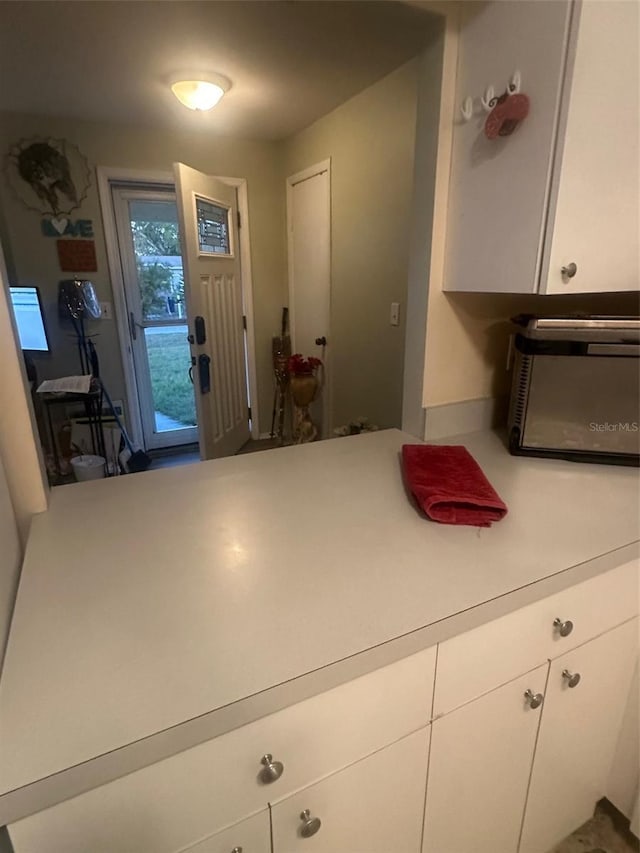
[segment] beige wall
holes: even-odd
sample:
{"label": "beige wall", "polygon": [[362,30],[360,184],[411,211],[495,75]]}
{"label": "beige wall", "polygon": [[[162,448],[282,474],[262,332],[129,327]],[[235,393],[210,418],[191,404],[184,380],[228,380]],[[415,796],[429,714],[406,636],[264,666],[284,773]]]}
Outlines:
{"label": "beige wall", "polygon": [[0,383],[0,670],[18,583],[23,545],[26,540],[32,515],[46,509],[48,494],[41,457],[33,438],[34,432],[33,414],[27,392],[25,378],[6,292],[6,276],[1,247],[0,249]]}
{"label": "beige wall", "polygon": [[[282,179],[330,157],[332,198],[331,335],[333,378],[334,426],[364,415],[383,428],[401,425],[403,360],[413,168],[418,61],[412,60],[285,142]],[[397,328],[389,325],[390,303],[401,302],[401,323]]]}
{"label": "beige wall", "polygon": [[0,672],[4,654],[18,581],[21,558],[21,550],[13,508],[1,458],[0,461],[0,542],[1,546],[0,555]]}
{"label": "beige wall", "polygon": [[[180,161],[209,174],[247,179],[248,185],[259,398],[258,404],[263,431],[269,425],[272,390],[270,340],[278,329],[280,310],[286,299],[284,228],[284,192],[277,144],[218,137],[208,134],[186,133],[5,113],[0,116],[0,150],[4,152],[19,139],[38,135],[65,138],[77,145],[92,167],[99,165],[134,169],[171,171],[173,161]],[[39,285],[43,296],[55,356],[36,356],[39,375],[44,378],[78,372],[77,357],[69,327],[59,322],[56,303],[58,281],[71,275],[59,271],[55,239],[40,236],[40,215],[23,207],[2,183],[0,189],[3,216],[0,221],[0,235],[5,248],[11,283]],[[124,382],[116,326],[114,321],[95,321],[91,328],[100,334],[96,341],[104,377],[112,397],[123,398]],[[112,301],[95,175],[88,197],[72,218],[92,218],[96,237],[98,272],[86,276],[94,280],[100,300]]]}

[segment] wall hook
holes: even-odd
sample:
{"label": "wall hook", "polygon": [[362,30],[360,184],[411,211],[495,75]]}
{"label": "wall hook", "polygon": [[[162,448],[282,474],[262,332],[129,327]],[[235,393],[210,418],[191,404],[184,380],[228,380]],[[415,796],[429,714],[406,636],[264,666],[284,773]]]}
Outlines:
{"label": "wall hook", "polygon": [[471,120],[473,113],[473,102],[471,97],[467,96],[464,100],[461,107],[461,111],[463,119],[467,122]]}
{"label": "wall hook", "polygon": [[490,112],[495,104],[493,103],[495,96],[495,92],[494,88],[491,84],[486,90],[484,96],[481,97],[482,106],[485,112]]}
{"label": "wall hook", "polygon": [[510,94],[516,94],[520,93],[521,89],[521,74],[519,70],[516,70],[512,75],[509,83],[508,88]]}

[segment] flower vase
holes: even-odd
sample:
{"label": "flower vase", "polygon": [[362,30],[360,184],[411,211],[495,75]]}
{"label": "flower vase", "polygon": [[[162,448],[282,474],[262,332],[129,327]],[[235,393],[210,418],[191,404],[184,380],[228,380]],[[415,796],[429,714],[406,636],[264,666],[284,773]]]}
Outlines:
{"label": "flower vase", "polygon": [[319,390],[319,380],[313,373],[304,373],[290,375],[289,386],[293,403],[293,440],[295,444],[307,443],[315,440],[318,434],[318,430],[311,417],[309,407],[316,398]]}

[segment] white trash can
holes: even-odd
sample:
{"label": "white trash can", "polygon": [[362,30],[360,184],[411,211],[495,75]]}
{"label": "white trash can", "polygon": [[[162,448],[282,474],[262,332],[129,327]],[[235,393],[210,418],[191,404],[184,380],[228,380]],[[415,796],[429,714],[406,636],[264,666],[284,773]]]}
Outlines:
{"label": "white trash can", "polygon": [[105,478],[105,466],[106,462],[105,458],[97,455],[86,454],[71,458],[71,463],[74,475],[77,481],[85,481]]}

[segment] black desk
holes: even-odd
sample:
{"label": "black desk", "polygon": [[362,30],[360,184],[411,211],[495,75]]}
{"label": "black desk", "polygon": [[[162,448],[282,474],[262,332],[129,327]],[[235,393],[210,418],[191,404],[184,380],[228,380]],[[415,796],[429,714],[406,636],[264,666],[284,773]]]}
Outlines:
{"label": "black desk", "polygon": [[103,394],[99,388],[86,394],[76,393],[45,393],[37,395],[44,406],[51,445],[51,449],[56,472],[59,477],[63,476],[60,466],[60,460],[51,411],[52,407],[59,405],[83,404],[86,417],[90,431],[93,453],[106,458],[102,417]]}

